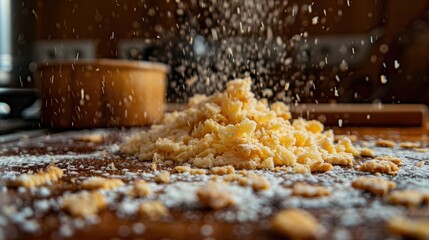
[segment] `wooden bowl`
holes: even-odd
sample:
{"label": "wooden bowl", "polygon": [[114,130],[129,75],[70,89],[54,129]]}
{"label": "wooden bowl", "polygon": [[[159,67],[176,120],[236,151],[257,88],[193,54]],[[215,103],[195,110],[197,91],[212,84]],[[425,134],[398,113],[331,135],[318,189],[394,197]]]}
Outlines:
{"label": "wooden bowl", "polygon": [[35,75],[36,82],[42,102],[42,123],[54,128],[82,128],[105,127],[123,127],[140,126],[155,123],[163,118],[166,86],[166,76],[169,69],[165,64],[136,61],[103,59],[95,60],[63,61],[50,61],[37,64]]}

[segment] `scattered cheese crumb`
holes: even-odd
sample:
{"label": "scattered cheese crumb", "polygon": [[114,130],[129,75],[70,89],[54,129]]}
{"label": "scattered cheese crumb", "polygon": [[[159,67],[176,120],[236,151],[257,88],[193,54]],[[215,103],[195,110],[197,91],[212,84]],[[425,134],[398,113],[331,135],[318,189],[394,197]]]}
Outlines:
{"label": "scattered cheese crumb", "polygon": [[368,191],[376,195],[385,195],[391,190],[395,189],[396,185],[394,182],[388,180],[383,178],[371,177],[360,177],[354,180],[353,180],[351,184],[353,188],[359,189],[364,191]]}
{"label": "scattered cheese crumb", "polygon": [[418,191],[412,190],[396,190],[398,191],[394,191],[389,195],[388,199],[390,203],[397,205],[404,205],[408,207],[412,207],[417,206],[429,200],[429,195]]}
{"label": "scattered cheese crumb", "polygon": [[52,165],[50,165],[44,170],[39,171],[35,174],[24,174],[17,177],[13,179],[8,180],[6,183],[7,186],[12,187],[26,187],[28,188],[35,187],[47,184],[56,182],[62,178],[63,174],[63,170],[59,168]]}
{"label": "scattered cheese crumb", "polygon": [[417,152],[419,152],[424,153],[428,151],[428,149],[426,148],[414,148],[413,150]]}
{"label": "scattered cheese crumb", "polygon": [[81,141],[97,143],[101,143],[103,141],[104,137],[102,134],[84,134],[86,135],[82,135],[75,138],[76,140]]}
{"label": "scattered cheese crumb", "polygon": [[374,151],[372,149],[368,148],[364,147],[366,148],[361,148],[360,153],[361,156],[366,157],[374,157],[375,155]]}
{"label": "scattered cheese crumb", "polygon": [[[244,177],[238,174],[226,174],[228,175],[223,175],[223,178],[222,179],[226,182],[232,182],[239,181],[240,178],[242,178]],[[214,176],[216,176],[215,174]]]}
{"label": "scattered cheese crumb", "polygon": [[411,149],[419,148],[420,146],[420,144],[419,143],[409,142],[402,142],[398,145],[402,148]]}
{"label": "scattered cheese crumb", "polygon": [[272,228],[274,231],[289,239],[314,239],[318,238],[323,234],[324,230],[323,226],[309,213],[303,210],[295,209],[287,209],[289,210],[284,210],[276,214],[271,220]]}
{"label": "scattered cheese crumb", "polygon": [[348,166],[352,166],[353,164],[354,158],[352,154],[348,153],[339,153],[337,154],[333,154],[326,157],[325,160],[328,163],[335,165]]}
{"label": "scattered cheese crumb", "polygon": [[329,190],[324,187],[320,186],[315,186],[303,183],[295,183],[292,189],[292,195],[297,196],[308,198],[313,198],[317,197],[328,196],[331,194]]}
{"label": "scattered cheese crumb", "polygon": [[350,135],[344,135],[338,134],[340,135],[335,135],[334,140],[336,142],[340,141],[342,139],[347,138],[351,140],[352,142],[356,142],[358,139],[358,137],[357,136],[352,134]]}
{"label": "scattered cheese crumb", "polygon": [[229,166],[215,167],[211,168],[210,171],[212,174],[221,175],[231,174],[235,173],[235,170],[233,166],[227,165]]}
{"label": "scattered cheese crumb", "polygon": [[93,192],[83,191],[78,193],[72,194],[67,194],[61,198],[61,208],[67,212],[71,215],[75,217],[86,217],[94,215],[98,213],[101,209],[105,208],[106,204],[105,198],[102,194],[98,192]]}
{"label": "scattered cheese crumb", "polygon": [[299,174],[307,174],[311,172],[310,167],[306,165],[296,164],[294,167],[294,173]]}
{"label": "scattered cheese crumb", "polygon": [[289,172],[291,170],[290,167],[285,166],[281,166],[281,167],[278,166],[274,168],[273,171],[276,172],[282,171]]}
{"label": "scattered cheese crumb", "polygon": [[255,191],[266,190],[270,188],[270,184],[268,180],[263,176],[258,174],[250,173],[248,173],[247,176],[248,183]]}
{"label": "scattered cheese crumb", "polygon": [[422,167],[424,166],[425,162],[424,161],[420,161],[417,163],[417,167],[421,168]]}
{"label": "scattered cheese crumb", "polygon": [[218,210],[226,208],[234,205],[235,204],[235,200],[231,197],[230,193],[224,190],[222,190],[222,187],[217,183],[213,182],[209,182],[208,184],[200,188],[196,193],[200,203],[204,206],[210,208],[214,210]]}
{"label": "scattered cheese crumb", "polygon": [[387,227],[389,231],[393,234],[398,235],[404,238],[409,239],[429,239],[429,219],[411,219],[403,217],[395,217],[387,220]]}
{"label": "scattered cheese crumb", "polygon": [[222,179],[226,182],[238,182],[239,185],[244,186],[250,186],[256,191],[265,190],[270,188],[270,184],[269,182],[264,176],[250,172],[246,172],[241,174],[230,174],[224,175]]}
{"label": "scattered cheese crumb", "polygon": [[158,201],[150,201],[148,202],[142,203],[139,208],[139,212],[141,216],[146,217],[152,220],[156,220],[160,218],[160,217],[167,216],[169,215],[169,211],[162,202]]}
{"label": "scattered cheese crumb", "polygon": [[380,156],[373,158],[377,160],[382,160],[389,161],[399,166],[400,164],[401,166],[402,162],[400,158],[393,156]]}
{"label": "scattered cheese crumb", "polygon": [[131,196],[136,197],[145,197],[151,194],[152,194],[152,190],[145,180],[138,180],[134,183],[133,187],[129,193]]}
{"label": "scattered cheese crumb", "polygon": [[361,171],[373,173],[386,173],[392,175],[396,174],[399,169],[397,165],[394,163],[390,161],[384,160],[379,160],[373,159],[375,160],[370,160],[366,161],[360,166],[359,170]]}
{"label": "scattered cheese crumb", "polygon": [[155,182],[158,183],[162,183],[166,184],[170,183],[170,173],[168,171],[164,171],[160,173],[156,176],[155,177]]}
{"label": "scattered cheese crumb", "polygon": [[383,147],[393,148],[397,145],[392,141],[383,139],[379,139],[375,142],[376,146]]}
{"label": "scattered cheese crumb", "polygon": [[333,165],[329,163],[320,162],[316,162],[311,164],[310,165],[310,169],[312,173],[317,172],[325,172],[329,171],[333,169]]}
{"label": "scattered cheese crumb", "polygon": [[207,173],[207,171],[206,169],[192,168],[188,166],[177,166],[173,169],[178,173],[184,173],[186,172],[191,174],[192,175],[203,175]]}
{"label": "scattered cheese crumb", "polygon": [[118,179],[109,179],[101,177],[90,177],[83,181],[81,185],[83,189],[105,189],[110,190],[118,187],[122,185],[124,185],[123,184],[122,180]]}

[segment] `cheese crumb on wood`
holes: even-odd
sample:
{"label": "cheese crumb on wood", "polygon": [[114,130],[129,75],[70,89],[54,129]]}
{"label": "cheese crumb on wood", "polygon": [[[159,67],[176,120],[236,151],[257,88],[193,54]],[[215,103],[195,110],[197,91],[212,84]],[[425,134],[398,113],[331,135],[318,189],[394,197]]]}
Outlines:
{"label": "cheese crumb on wood", "polygon": [[329,163],[321,162],[316,162],[311,164],[310,165],[310,170],[312,173],[317,172],[325,172],[329,171],[333,169],[333,165]]}
{"label": "cheese crumb on wood", "polygon": [[284,210],[276,214],[271,220],[272,228],[275,232],[289,239],[315,239],[320,238],[324,231],[323,227],[316,218],[306,211],[297,209],[287,209],[289,210]]}
{"label": "cheese crumb on wood", "polygon": [[396,146],[395,142],[388,140],[382,139],[378,139],[375,143],[376,146],[381,147],[394,148]]}
{"label": "cheese crumb on wood", "polygon": [[200,188],[196,193],[198,199],[201,204],[205,207],[207,207],[214,210],[218,210],[226,208],[235,205],[235,200],[231,197],[230,193],[224,190],[222,190],[222,186],[219,186],[219,183],[211,182],[206,185]]}
{"label": "cheese crumb on wood", "polygon": [[192,175],[203,175],[207,173],[207,171],[206,169],[192,168],[188,166],[177,166],[174,168],[175,172],[180,173],[184,173],[186,172],[191,174]]}
{"label": "cheese crumb on wood", "polygon": [[123,185],[124,184],[122,180],[118,179],[109,179],[101,177],[91,177],[83,181],[81,185],[83,189],[103,189],[110,190],[118,187]]}
{"label": "cheese crumb on wood", "polygon": [[299,174],[306,174],[311,173],[311,170],[309,166],[305,165],[296,164],[294,167],[294,173]]}
{"label": "cheese crumb on wood", "polygon": [[419,148],[420,147],[420,143],[410,142],[402,142],[398,145],[402,148],[411,149],[415,148]]}
{"label": "cheese crumb on wood", "polygon": [[337,145],[336,148],[338,152],[344,152],[352,154],[354,156],[359,156],[360,154],[360,152],[352,145],[352,141],[348,138],[344,138],[340,140],[339,140]]}
{"label": "cheese crumb on wood", "polygon": [[332,154],[328,156],[325,158],[325,162],[335,165],[348,166],[352,166],[353,164],[354,158],[352,154],[348,153],[340,153],[336,154]]}
{"label": "cheese crumb on wood", "polygon": [[26,187],[28,188],[35,187],[47,184],[56,182],[62,178],[63,174],[63,170],[59,168],[52,165],[49,165],[45,170],[41,170],[38,172],[34,174],[24,174],[12,179],[6,181],[6,185],[10,187]]}
{"label": "cheese crumb on wood", "polygon": [[388,180],[383,178],[373,177],[360,177],[354,180],[353,180],[351,184],[353,188],[359,189],[361,190],[370,192],[376,195],[385,195],[391,190],[395,189],[396,185],[394,182]]}
{"label": "cheese crumb on wood", "polygon": [[98,213],[101,209],[105,208],[106,204],[105,198],[102,194],[98,192],[93,192],[83,191],[78,193],[72,194],[68,194],[62,197],[60,201],[62,209],[67,212],[71,215],[75,217],[86,217],[94,215]]}
{"label": "cheese crumb on wood", "polygon": [[287,172],[291,171],[291,168],[290,167],[282,166],[280,167],[278,166],[273,169],[274,172],[278,172],[282,171]]}
{"label": "cheese crumb on wood", "polygon": [[428,149],[426,148],[414,148],[413,150],[417,152],[419,152],[424,153],[428,151]]}
{"label": "cheese crumb on wood", "polygon": [[233,166],[227,165],[229,166],[215,167],[214,167],[210,169],[210,173],[218,175],[222,175],[231,174],[235,173],[235,170]]}
{"label": "cheese crumb on wood", "polygon": [[363,157],[374,157],[375,155],[374,151],[372,149],[368,148],[364,147],[366,148],[361,148],[360,151],[360,155]]}
{"label": "cheese crumb on wood", "polygon": [[150,201],[148,202],[142,203],[139,207],[139,212],[141,216],[148,218],[151,220],[156,220],[162,217],[167,216],[169,215],[169,211],[168,209],[162,202],[158,201]]}
{"label": "cheese crumb on wood", "polygon": [[387,220],[387,227],[390,233],[400,236],[407,239],[429,239],[429,219],[413,219],[402,217],[395,217]]}
{"label": "cheese crumb on wood", "polygon": [[222,179],[226,182],[232,182],[239,181],[240,178],[244,178],[245,177],[239,174],[226,174],[228,175],[223,175]]}
{"label": "cheese crumb on wood", "polygon": [[155,176],[155,179],[154,179],[156,183],[162,183],[166,184],[170,183],[170,172],[166,171],[164,171]]}
{"label": "cheese crumb on wood", "polygon": [[82,135],[75,138],[76,140],[81,141],[87,142],[100,143],[104,140],[104,136],[101,134],[84,134],[86,135]]}
{"label": "cheese crumb on wood", "polygon": [[331,194],[329,190],[324,187],[320,186],[315,186],[303,183],[295,183],[292,189],[292,195],[297,196],[308,198],[313,198],[325,196],[329,196]]}
{"label": "cheese crumb on wood", "polygon": [[270,188],[270,184],[269,182],[264,176],[250,172],[246,172],[245,174],[231,174],[223,175],[222,179],[226,182],[238,182],[239,185],[244,186],[250,186],[256,191],[266,190]]}
{"label": "cheese crumb on wood", "polygon": [[270,188],[270,184],[268,180],[263,176],[258,174],[250,173],[248,173],[246,177],[247,177],[248,183],[255,191],[266,190]]}
{"label": "cheese crumb on wood", "polygon": [[394,191],[389,195],[388,199],[390,203],[397,205],[403,205],[409,207],[414,207],[420,205],[425,202],[429,201],[429,195],[415,190],[396,190],[398,191]]}
{"label": "cheese crumb on wood", "polygon": [[133,187],[129,193],[131,196],[136,197],[145,197],[151,194],[152,194],[152,190],[146,181],[142,180],[138,180],[134,183]]}
{"label": "cheese crumb on wood", "polygon": [[397,165],[394,163],[390,161],[384,160],[379,160],[373,159],[375,160],[370,160],[366,161],[360,166],[359,170],[362,171],[372,173],[384,173],[392,175],[395,175],[399,169]]}
{"label": "cheese crumb on wood", "polygon": [[352,142],[356,142],[358,139],[358,137],[357,136],[352,134],[350,135],[343,135],[339,134],[341,135],[335,135],[334,140],[335,141],[337,142],[341,140],[342,139],[347,138],[351,140]]}
{"label": "cheese crumb on wood", "polygon": [[377,156],[379,157],[375,157],[374,159],[379,160],[384,160],[389,161],[399,166],[400,165],[402,164],[402,160],[400,158],[393,156]]}

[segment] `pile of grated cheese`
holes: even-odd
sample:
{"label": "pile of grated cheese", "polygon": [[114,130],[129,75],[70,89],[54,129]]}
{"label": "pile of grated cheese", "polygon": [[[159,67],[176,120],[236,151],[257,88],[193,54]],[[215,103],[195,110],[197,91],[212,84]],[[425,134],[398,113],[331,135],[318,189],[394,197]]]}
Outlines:
{"label": "pile of grated cheese", "polygon": [[303,119],[298,119],[291,121],[291,115],[287,106],[281,102],[277,102],[269,106],[265,99],[257,100],[251,90],[251,80],[247,78],[230,81],[227,85],[226,91],[209,96],[196,96],[191,99],[186,110],[179,112],[167,113],[161,124],[152,126],[150,130],[140,132],[129,139],[121,146],[121,152],[126,154],[137,155],[143,160],[150,161],[172,161],[178,164],[190,164],[196,167],[205,168],[229,165],[243,169],[272,169],[278,166],[293,166],[296,172],[321,172],[331,170],[333,165],[353,165],[355,157],[360,154],[347,137],[335,144],[332,130],[324,131],[323,124],[315,120],[307,121]]}

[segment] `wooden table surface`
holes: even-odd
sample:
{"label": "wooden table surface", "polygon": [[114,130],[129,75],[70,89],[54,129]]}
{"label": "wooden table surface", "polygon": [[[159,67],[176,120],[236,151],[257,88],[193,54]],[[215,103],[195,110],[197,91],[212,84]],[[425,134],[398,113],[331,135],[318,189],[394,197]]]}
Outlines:
{"label": "wooden table surface", "polygon": [[[0,239],[61,239],[65,238],[76,239],[158,239],[162,238],[175,239],[201,239],[208,236],[214,239],[279,239],[278,235],[273,234],[270,230],[269,218],[279,209],[296,205],[308,210],[315,215],[327,229],[324,238],[329,239],[380,239],[392,236],[382,227],[385,223],[382,214],[372,216],[367,210],[378,209],[392,214],[397,212],[405,215],[429,217],[429,210],[426,205],[418,209],[410,209],[390,206],[385,200],[352,190],[343,189],[351,179],[361,174],[352,169],[337,168],[330,174],[302,175],[283,173],[262,172],[269,177],[282,179],[283,183],[273,186],[273,197],[265,197],[256,192],[249,195],[259,201],[258,205],[251,203],[254,199],[248,199],[246,203],[253,207],[266,207],[270,212],[266,214],[257,209],[244,212],[250,216],[256,211],[258,217],[242,221],[227,221],[213,211],[172,204],[170,217],[156,221],[152,221],[135,216],[119,213],[122,208],[119,203],[112,203],[94,219],[88,219],[80,222],[59,211],[57,199],[63,192],[80,190],[74,183],[89,176],[109,176],[122,178],[124,182],[131,182],[140,176],[149,182],[153,182],[153,174],[150,169],[150,163],[142,162],[134,158],[117,155],[117,145],[125,135],[136,130],[98,130],[106,136],[102,143],[92,143],[77,141],[76,136],[89,133],[79,131],[62,133],[31,139],[25,139],[19,142],[0,145],[0,190]],[[298,181],[318,182],[339,189],[338,196],[344,196],[339,193],[343,190],[360,201],[365,201],[364,205],[358,203],[341,205],[338,199],[329,198],[323,207],[314,207],[315,202],[286,197],[275,196],[278,190],[286,188],[288,184]],[[4,179],[9,176],[31,170],[35,171],[48,165],[54,157],[58,167],[64,168],[66,174],[60,183],[47,186],[48,194],[43,195],[40,190],[12,189],[4,187]],[[336,134],[356,135],[360,144],[364,141],[371,145],[375,139],[382,138],[397,141],[409,141],[420,142],[423,147],[429,147],[428,128],[333,128]],[[411,150],[374,148],[380,156],[388,151],[397,152],[399,156],[405,156],[405,164],[415,164],[414,158],[425,161],[425,166],[414,176],[411,168],[406,168],[396,176],[384,176],[396,181],[399,188],[407,188],[410,181],[413,188],[416,181],[423,182],[421,186],[429,186],[429,153],[418,153]],[[354,224],[344,216],[357,215],[364,221]],[[48,205],[47,210],[42,210],[34,206],[43,203]],[[106,166],[113,162],[118,170],[107,170]],[[190,179],[183,179],[178,175],[177,180],[186,182]],[[170,171],[171,166],[160,166]],[[195,177],[192,181],[198,182],[202,180]],[[169,192],[164,188],[165,194]],[[29,222],[38,226],[34,227]]]}

